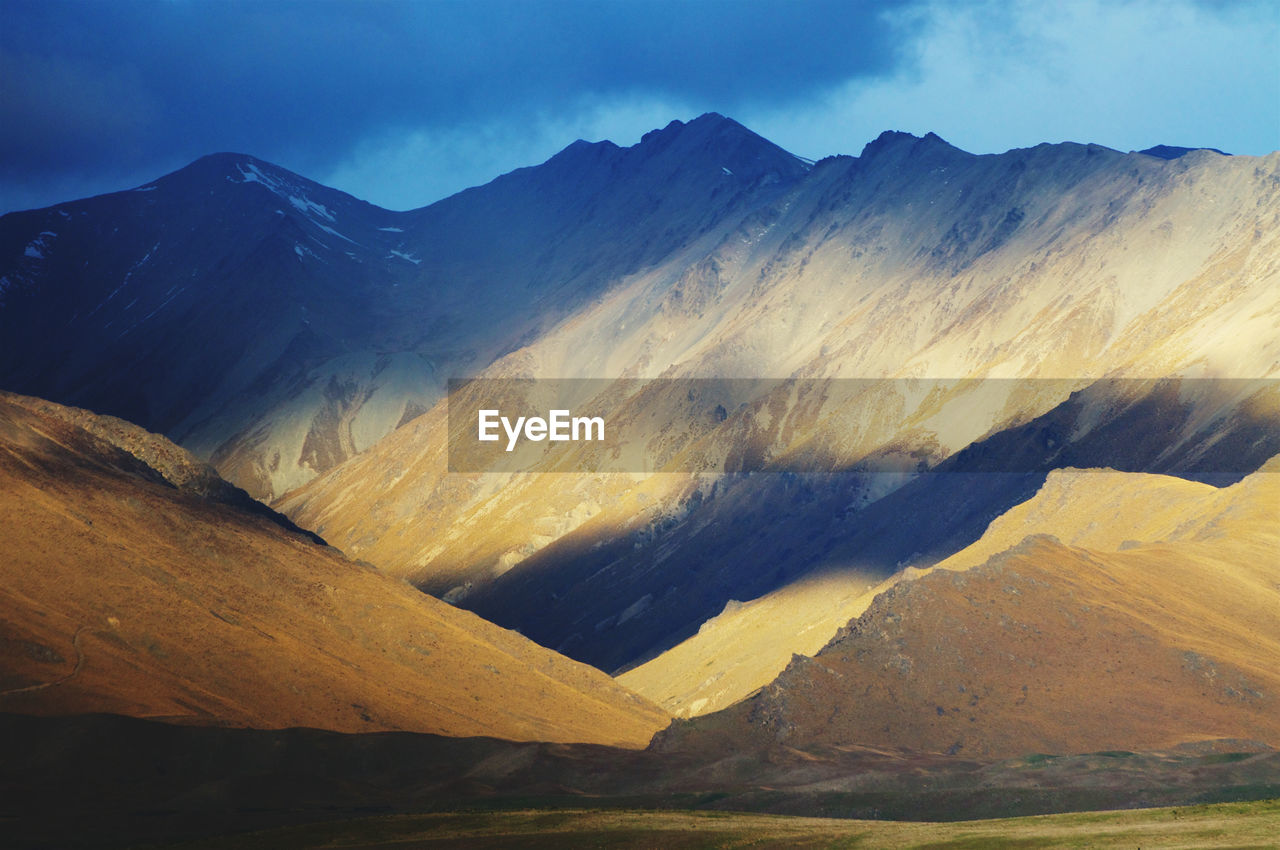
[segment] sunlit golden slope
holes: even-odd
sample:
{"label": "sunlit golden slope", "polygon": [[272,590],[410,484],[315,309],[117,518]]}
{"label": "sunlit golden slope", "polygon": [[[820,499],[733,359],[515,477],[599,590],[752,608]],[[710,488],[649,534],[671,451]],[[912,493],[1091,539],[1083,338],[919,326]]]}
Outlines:
{"label": "sunlit golden slope", "polygon": [[795,655],[815,655],[839,629],[864,611],[876,592],[867,590],[865,582],[838,573],[807,577],[752,601],[730,603],[721,614],[703,624],[698,633],[650,661],[617,677],[620,683],[662,705],[679,718],[716,712],[742,699],[771,682]]}
{"label": "sunlit golden slope", "polygon": [[1034,498],[1016,506],[995,520],[978,541],[939,563],[936,567],[952,569],[974,566],[1015,545],[1031,534],[1049,534],[1068,545],[1115,551],[1135,544],[1185,540],[1192,530],[1209,521],[1224,499],[1235,500],[1237,493],[1170,476],[1102,470],[1061,469],[1050,473],[1043,487]]}
{"label": "sunlit golden slope", "polygon": [[[1047,535],[1064,544],[1100,551],[1128,550],[1143,544],[1184,542],[1211,527],[1223,534],[1253,536],[1266,531],[1268,506],[1280,513],[1280,503],[1269,504],[1275,493],[1264,489],[1245,499],[1242,495],[1263,487],[1266,476],[1223,489],[1170,476],[1100,470],[1065,469],[1052,472],[1037,495],[995,519],[981,538],[931,569],[970,569],[1036,535]],[[735,604],[703,627],[698,634],[647,663],[619,676],[619,681],[680,716],[697,716],[722,709],[770,683],[796,655],[813,657],[842,626],[861,615],[878,595],[899,583],[917,580],[932,571],[909,567],[868,591],[862,577],[834,572],[808,577],[756,600]],[[1218,519],[1243,510],[1245,503],[1262,512],[1250,527],[1221,531]]]}
{"label": "sunlit golden slope", "polygon": [[[1055,475],[1036,498],[994,522],[991,535],[951,559],[952,569],[937,568],[899,582],[881,595],[814,657],[796,657],[764,691],[725,711],[677,728],[676,735],[710,731],[760,735],[798,746],[851,744],[892,745],[979,755],[1155,748],[1192,740],[1228,737],[1280,741],[1280,462],[1274,459],[1264,470],[1221,490],[1148,476],[1076,471]],[[1085,544],[1072,546],[1048,534],[1060,514],[1063,538]],[[1017,537],[1017,545],[985,559],[982,553]]]}
{"label": "sunlit golden slope", "polygon": [[[257,515],[175,487],[131,454],[73,423],[93,424],[91,415],[5,394],[0,397],[0,509],[4,517],[3,553],[0,557],[0,711],[40,714],[108,712],[188,723],[265,727],[309,726],[344,731],[409,730],[459,736],[490,736],[520,740],[581,741],[640,747],[668,720],[664,713],[598,672],[434,599]],[[168,456],[174,468],[193,462],[180,448],[132,429],[129,443],[139,456]]]}

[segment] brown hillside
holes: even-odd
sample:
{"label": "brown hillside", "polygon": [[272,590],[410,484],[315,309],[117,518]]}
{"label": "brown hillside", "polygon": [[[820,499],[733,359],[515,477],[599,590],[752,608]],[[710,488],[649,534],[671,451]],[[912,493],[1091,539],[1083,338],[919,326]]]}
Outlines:
{"label": "brown hillside", "polygon": [[[879,594],[900,582],[920,577],[922,570],[910,567],[868,589],[865,575],[846,569],[811,575],[755,600],[729,605],[723,613],[704,624],[698,634],[618,678],[620,682],[684,718],[723,709],[769,684],[787,665],[793,655],[814,656],[844,624],[861,615]],[[1016,545],[1029,535],[1048,534],[1066,544],[1100,550],[1117,550],[1138,544],[1185,540],[1217,521],[1226,507],[1240,502],[1240,488],[1221,489],[1172,476],[1093,469],[1062,469],[1051,472],[1036,495],[996,518],[978,540],[936,565],[940,569],[960,570],[982,565],[987,559]]]}
{"label": "brown hillside", "polygon": [[452,735],[642,746],[668,719],[663,711],[620,687],[605,675],[432,598],[253,514],[178,489],[134,456],[72,423],[72,416],[43,413],[10,397],[0,397],[0,506],[6,521],[0,562],[0,711],[36,714],[106,712],[192,723],[272,728],[306,726],[343,731],[407,730]]}
{"label": "brown hillside", "polygon": [[[1035,536],[965,572],[940,569],[890,588],[813,658],[798,657],[761,693],[725,711],[676,727],[676,738],[702,730],[748,732],[795,746],[859,744],[906,747],[976,756],[1153,749],[1196,740],[1233,737],[1280,743],[1280,478],[1273,463],[1230,488],[1211,492],[1198,519],[1168,534],[1172,542],[1128,543],[1119,551],[1065,545],[1052,536]],[[1104,488],[1110,476],[1097,475],[1091,483]],[[1081,475],[1076,485],[1087,486],[1091,476]]]}

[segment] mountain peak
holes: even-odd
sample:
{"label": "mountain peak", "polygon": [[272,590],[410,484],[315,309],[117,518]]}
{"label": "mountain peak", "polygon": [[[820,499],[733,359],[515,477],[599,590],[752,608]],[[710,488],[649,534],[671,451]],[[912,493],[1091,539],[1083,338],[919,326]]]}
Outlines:
{"label": "mountain peak", "polygon": [[945,141],[935,133],[929,132],[921,138],[907,132],[891,130],[886,130],[865,146],[859,157],[865,161],[891,154],[914,157],[924,154],[968,154]]}
{"label": "mountain peak", "polygon": [[193,166],[204,164],[229,167],[238,162],[250,162],[260,165],[274,166],[249,154],[231,151],[222,151],[204,155],[196,159],[192,164]]}
{"label": "mountain peak", "polygon": [[620,149],[616,144],[608,140],[593,142],[582,139],[577,139],[554,155],[548,162],[553,163],[580,163],[584,161],[598,158],[615,152]]}
{"label": "mountain peak", "polygon": [[164,180],[184,175],[199,179],[203,178],[228,176],[237,178],[241,172],[250,168],[267,173],[296,176],[282,168],[248,154],[235,152],[217,152],[202,156],[185,166],[159,179]]}
{"label": "mountain peak", "polygon": [[704,128],[716,130],[734,129],[751,132],[738,122],[719,113],[713,112],[706,112],[689,122],[687,126],[691,128]]}
{"label": "mountain peak", "polygon": [[[237,191],[254,184],[275,196],[273,202],[323,222],[326,226],[333,223],[339,211],[359,208],[367,210],[380,209],[339,190],[323,185],[281,166],[244,153],[220,152],[203,156],[186,166],[133,191],[147,191],[158,189],[177,198],[189,196],[194,191],[202,192],[231,190],[235,195],[245,194]],[[255,192],[249,196],[262,197]]]}
{"label": "mountain peak", "polygon": [[[186,195],[197,188],[201,191],[232,184],[259,183],[277,194],[296,194],[305,189],[325,191],[323,187],[282,167],[247,154],[235,152],[219,152],[202,156],[187,165],[139,187],[132,191],[168,190],[178,195]],[[292,193],[284,191],[292,188]]]}
{"label": "mountain peak", "polygon": [[808,170],[809,164],[734,120],[710,111],[688,122],[676,120],[662,128],[645,134],[639,143],[629,150],[644,158],[671,157],[689,166],[711,168],[718,174],[739,179],[754,180],[774,175],[768,179],[791,179],[800,177]]}
{"label": "mountain peak", "polygon": [[[713,112],[707,112],[690,121],[673,120],[663,127],[645,133],[638,144],[632,147],[643,151],[656,152],[678,144],[685,153],[704,147],[727,147],[735,142],[754,140],[762,146],[777,147],[734,120]],[[594,142],[578,139],[553,156],[552,161],[572,160],[577,161],[585,157],[594,157],[620,150],[619,146],[608,140]]]}
{"label": "mountain peak", "polygon": [[1225,156],[1231,155],[1219,149],[1210,147],[1185,147],[1160,144],[1137,152],[1146,155],[1167,160],[1176,159],[1195,151],[1207,150]]}
{"label": "mountain peak", "polygon": [[687,139],[692,138],[704,143],[716,139],[753,139],[765,144],[773,145],[765,139],[734,120],[714,112],[707,112],[688,122],[673,120],[664,127],[644,134],[640,144],[668,144],[677,139]]}

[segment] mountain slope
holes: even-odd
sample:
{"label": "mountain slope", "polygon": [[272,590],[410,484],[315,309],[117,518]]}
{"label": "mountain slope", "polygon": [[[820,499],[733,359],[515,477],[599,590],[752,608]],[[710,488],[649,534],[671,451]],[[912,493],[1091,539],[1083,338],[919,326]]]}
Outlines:
{"label": "mountain slope", "polygon": [[119,416],[176,439],[256,497],[279,496],[363,449],[440,398],[446,378],[477,371],[634,270],[671,254],[726,217],[736,219],[794,183],[808,166],[728,119],[709,114],[687,124],[675,122],[631,148],[578,142],[539,167],[522,169],[418,211],[385,211],[250,156],[213,155],[136,190],[0,217],[0,386]]}
{"label": "mountain slope", "polygon": [[678,717],[702,716],[728,707],[771,683],[795,656],[813,656],[825,646],[840,628],[863,612],[883,585],[869,589],[854,577],[837,574],[806,576],[758,598],[743,602],[731,601],[720,614],[702,624],[697,633],[651,660],[617,676],[619,683],[652,700]]}
{"label": "mountain slope", "polygon": [[808,576],[752,601],[731,604],[694,636],[643,665],[618,677],[622,684],[654,700],[678,716],[694,716],[724,709],[769,684],[795,656],[814,656],[850,621],[862,615],[881,592],[939,569],[960,570],[973,568],[1036,535],[1046,535],[1067,545],[1088,547],[1092,550],[1117,551],[1143,544],[1176,542],[1211,524],[1233,492],[1171,476],[1096,470],[1059,469],[1051,472],[1035,495],[995,518],[977,540],[926,570],[908,567],[870,589],[855,576],[839,570]]}
{"label": "mountain slope", "polygon": [[[992,525],[993,541],[1029,533],[1019,544],[959,571],[941,568],[901,581],[885,592],[812,658],[798,657],[762,692],[723,712],[678,725],[670,735],[751,735],[793,746],[888,745],[984,756],[1166,747],[1180,742],[1227,737],[1280,741],[1276,704],[1280,690],[1280,527],[1275,509],[1280,503],[1280,464],[1273,460],[1265,469],[1222,491],[1142,476],[1122,482],[1149,515],[1145,532],[1161,536],[1153,542],[1125,541],[1112,550],[1101,544],[1135,525],[1114,518],[1107,497],[1118,481],[1115,473],[1057,475],[1034,500]],[[1094,545],[1070,546],[1043,532],[1055,527],[1053,510],[1069,503],[1062,521],[1067,533]],[[986,538],[970,554],[980,558]],[[963,551],[951,563],[964,564]]]}
{"label": "mountain slope", "polygon": [[[344,731],[409,730],[449,735],[644,745],[667,716],[596,671],[431,598],[272,522],[270,518],[178,487],[130,453],[73,423],[86,422],[97,433],[113,429],[82,411],[60,411],[46,402],[8,395],[0,397],[0,501],[6,517],[5,552],[0,564],[0,710],[36,714],[107,712],[187,723],[273,728],[307,726]],[[184,452],[158,436],[146,441],[134,432],[131,439],[140,456],[182,457]]]}

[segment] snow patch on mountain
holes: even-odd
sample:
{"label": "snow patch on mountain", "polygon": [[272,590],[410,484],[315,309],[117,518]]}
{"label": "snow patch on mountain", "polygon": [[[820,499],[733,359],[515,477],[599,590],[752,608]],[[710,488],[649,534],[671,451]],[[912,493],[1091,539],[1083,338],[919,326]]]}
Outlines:
{"label": "snow patch on mountain", "polygon": [[341,233],[325,225],[321,224],[313,219],[311,219],[312,223],[325,232],[344,240],[354,245],[358,245],[360,244]]}
{"label": "snow patch on mountain", "polygon": [[296,209],[305,214],[316,213],[331,222],[335,221],[335,216],[328,208],[323,205],[313,201],[309,198],[290,195],[288,199],[291,205]]}
{"label": "snow patch on mountain", "polygon": [[419,266],[423,260],[409,253],[397,250],[391,250],[387,258],[398,257]]}
{"label": "snow patch on mountain", "polygon": [[309,217],[317,215],[330,222],[336,222],[336,215],[324,205],[312,200],[298,187],[290,184],[276,175],[266,173],[252,162],[236,163],[236,167],[242,178],[239,182],[228,176],[228,181],[244,183],[259,183],[286,201],[298,211]]}

